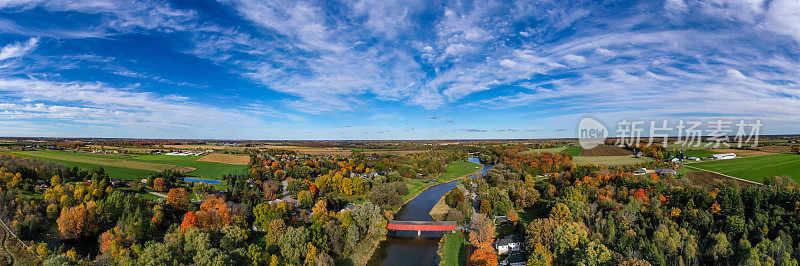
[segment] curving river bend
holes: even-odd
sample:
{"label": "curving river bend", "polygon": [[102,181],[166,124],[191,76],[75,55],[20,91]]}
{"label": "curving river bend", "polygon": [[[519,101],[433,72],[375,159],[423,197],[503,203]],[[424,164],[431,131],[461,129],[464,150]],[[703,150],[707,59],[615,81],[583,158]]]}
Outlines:
{"label": "curving river bend", "polygon": [[[422,232],[422,236],[417,236],[417,232],[401,231],[388,231],[386,240],[382,242],[367,265],[383,265],[387,266],[396,265],[437,265],[439,260],[437,253],[438,243],[444,233],[430,232]],[[415,198],[402,207],[395,215],[394,220],[419,221],[429,221],[433,220],[429,212],[442,196],[456,186],[457,181],[435,185],[424,191]],[[492,168],[491,164],[483,164],[483,168],[481,174]],[[480,163],[477,158],[469,158],[469,162]]]}

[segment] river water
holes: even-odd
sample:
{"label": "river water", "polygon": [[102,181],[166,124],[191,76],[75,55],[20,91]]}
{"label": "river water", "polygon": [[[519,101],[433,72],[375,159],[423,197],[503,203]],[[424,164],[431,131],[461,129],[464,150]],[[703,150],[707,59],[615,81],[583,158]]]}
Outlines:
{"label": "river water", "polygon": [[[439,260],[437,253],[438,247],[438,243],[443,234],[440,232],[423,232],[418,237],[417,232],[405,231],[394,231],[390,230],[387,234],[387,240],[383,241],[380,246],[375,252],[368,265],[382,265],[386,266],[401,265],[437,265]],[[395,215],[394,220],[417,221],[431,221],[433,220],[429,212],[442,196],[456,186],[457,181],[446,183],[434,186],[426,190],[402,207]],[[493,166],[489,164],[483,164],[484,168],[481,171],[482,174]],[[477,158],[470,158],[469,162],[480,163]]]}

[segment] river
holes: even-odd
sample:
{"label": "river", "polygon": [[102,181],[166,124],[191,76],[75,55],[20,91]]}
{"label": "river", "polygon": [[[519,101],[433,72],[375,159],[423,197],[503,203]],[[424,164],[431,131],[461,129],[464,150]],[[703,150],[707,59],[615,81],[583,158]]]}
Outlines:
{"label": "river", "polygon": [[[437,265],[439,260],[437,253],[438,243],[444,233],[430,232],[422,232],[421,236],[417,236],[417,232],[401,231],[388,231],[386,240],[382,242],[367,265],[382,265],[386,266],[399,265]],[[429,212],[442,196],[456,186],[457,180],[452,182],[436,185],[424,191],[415,198],[402,207],[395,215],[394,220],[419,221],[429,221],[433,220]],[[481,174],[492,168],[491,164],[483,164],[483,168]],[[477,158],[469,158],[469,162],[480,163]]]}

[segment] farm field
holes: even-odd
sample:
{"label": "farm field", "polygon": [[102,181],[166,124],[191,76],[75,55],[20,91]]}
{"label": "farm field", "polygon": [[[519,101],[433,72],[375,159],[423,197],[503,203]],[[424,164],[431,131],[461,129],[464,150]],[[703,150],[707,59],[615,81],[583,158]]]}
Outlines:
{"label": "farm field", "polygon": [[206,155],[196,161],[200,161],[211,162],[228,164],[241,165],[248,165],[250,162],[250,156],[246,155],[221,154],[221,153],[213,153]]}
{"label": "farm field", "polygon": [[637,158],[630,155],[614,156],[584,156],[582,155],[573,157],[573,162],[576,164],[582,165],[591,163],[597,165],[617,166],[647,162],[654,160],[648,157],[643,157]]}
{"label": "farm field", "polygon": [[633,155],[632,151],[627,150],[619,147],[613,146],[600,146],[590,149],[584,149],[581,151],[580,156],[614,156]]}
{"label": "farm field", "polygon": [[235,165],[211,162],[196,161],[201,156],[180,156],[158,155],[129,156],[82,153],[73,153],[57,151],[25,151],[23,152],[13,152],[13,154],[41,159],[61,163],[70,166],[76,166],[87,169],[95,169],[101,167],[112,177],[127,180],[132,180],[145,177],[150,174],[168,169],[183,171],[189,176],[210,179],[218,179],[225,174],[246,174],[248,165]]}
{"label": "farm field", "polygon": [[800,181],[800,155],[790,154],[773,154],[753,157],[693,163],[687,165],[728,175],[757,182],[763,182],[766,177],[775,176],[787,175],[797,181]]}
{"label": "farm field", "polygon": [[[681,150],[701,150],[708,149],[715,143],[709,142],[699,142],[683,143],[669,142],[668,144],[667,142],[666,150],[670,151]],[[657,144],[662,144],[662,142],[659,142],[655,140],[653,141],[659,143]]]}
{"label": "farm field", "polygon": [[755,149],[762,151],[774,153],[791,153],[792,151],[792,146],[760,146]]}
{"label": "farm field", "polygon": [[236,165],[212,162],[198,161],[201,156],[174,156],[159,154],[155,155],[144,155],[130,158],[133,160],[162,163],[194,168],[197,170],[187,173],[188,176],[195,177],[199,177],[205,179],[220,179],[222,175],[229,174],[246,174],[249,166],[245,165]]}
{"label": "farm field", "polygon": [[773,154],[775,153],[761,151],[757,150],[750,150],[728,149],[712,149],[708,151],[711,151],[715,153],[734,153],[738,155],[739,156],[756,156]]}
{"label": "farm field", "polygon": [[22,152],[14,152],[14,154],[35,157],[43,159],[50,159],[89,164],[95,164],[105,166],[111,166],[151,171],[161,171],[171,169],[186,172],[195,170],[191,168],[176,168],[174,165],[150,162],[146,162],[131,160],[127,157],[111,155],[105,155],[81,153],[74,153],[54,151],[24,151]]}
{"label": "farm field", "polygon": [[583,151],[582,147],[578,146],[569,146],[571,147],[567,147],[563,152],[566,152],[572,155],[573,156],[579,156],[582,152]]}

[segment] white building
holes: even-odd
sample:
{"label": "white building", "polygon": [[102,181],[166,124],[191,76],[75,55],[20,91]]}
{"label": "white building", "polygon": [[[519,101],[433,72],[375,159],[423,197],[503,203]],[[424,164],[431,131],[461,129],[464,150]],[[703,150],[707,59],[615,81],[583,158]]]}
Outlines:
{"label": "white building", "polygon": [[517,251],[521,250],[521,242],[516,235],[510,235],[495,241],[495,247],[499,254],[505,254],[511,251]]}
{"label": "white building", "polygon": [[736,154],[732,153],[727,153],[723,154],[715,154],[710,156],[711,159],[717,160],[728,159],[732,159],[737,157]]}

